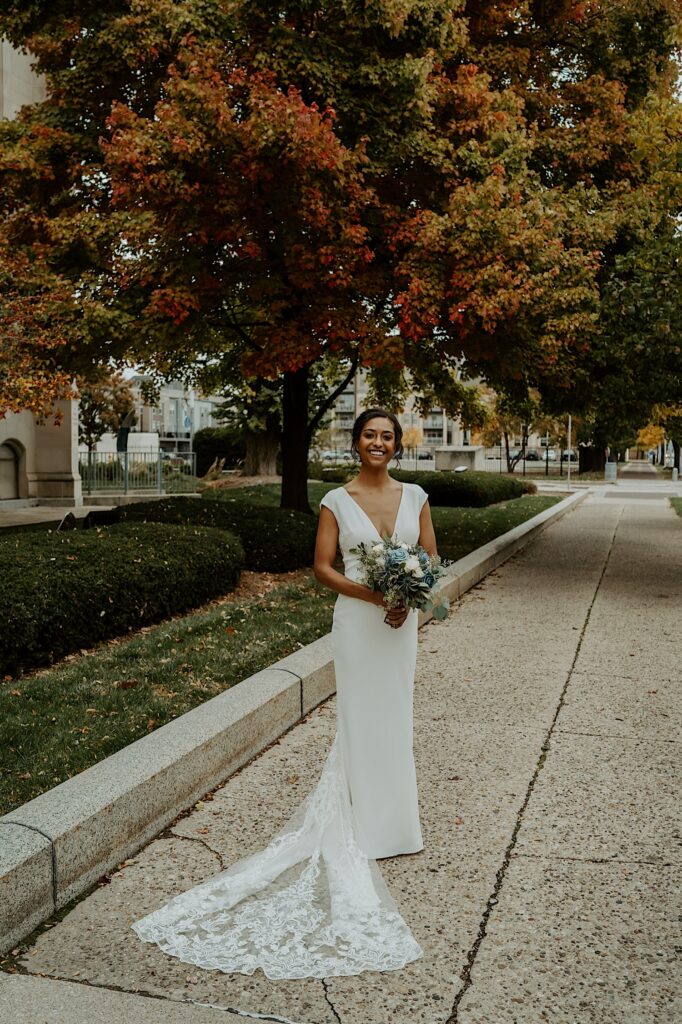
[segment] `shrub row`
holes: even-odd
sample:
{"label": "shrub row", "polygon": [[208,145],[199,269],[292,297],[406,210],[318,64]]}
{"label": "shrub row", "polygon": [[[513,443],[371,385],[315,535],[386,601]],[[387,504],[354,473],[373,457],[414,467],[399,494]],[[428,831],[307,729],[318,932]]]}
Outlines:
{"label": "shrub row", "polygon": [[[432,506],[455,507],[482,507],[536,492],[535,484],[528,480],[484,472],[473,472],[453,473],[441,471],[406,471],[397,469],[390,472],[396,480],[420,484],[428,494]],[[331,483],[345,484],[357,474],[357,468],[351,465],[326,468],[311,464],[313,471],[309,478]]]}
{"label": "shrub row", "polygon": [[527,493],[531,494],[536,492],[536,486],[529,480],[484,472],[471,472],[454,473],[439,471],[409,471],[397,470],[391,472],[391,476],[400,481],[418,484],[427,492],[431,506],[452,507],[482,507],[519,497]]}
{"label": "shrub row", "polygon": [[207,526],[231,531],[239,537],[244,548],[246,568],[254,571],[283,572],[311,565],[313,561],[317,521],[315,517],[292,511],[250,505],[239,502],[231,503],[218,499],[179,498],[136,503],[121,507],[119,514],[121,522],[146,521]]}
{"label": "shrub row", "polygon": [[193,449],[196,454],[196,474],[199,478],[206,473],[216,458],[225,460],[225,468],[231,469],[240,465],[245,456],[245,444],[243,432],[235,428],[225,427],[221,428],[203,428],[195,433],[193,439]]}
{"label": "shrub row", "polygon": [[187,610],[232,590],[238,581],[244,557],[240,540],[224,531],[205,528],[180,528],[154,523],[133,523],[109,528],[63,532],[37,532],[0,536],[0,565],[5,593],[0,608],[0,674],[9,675],[52,661],[81,648],[125,633],[131,628],[153,623]]}

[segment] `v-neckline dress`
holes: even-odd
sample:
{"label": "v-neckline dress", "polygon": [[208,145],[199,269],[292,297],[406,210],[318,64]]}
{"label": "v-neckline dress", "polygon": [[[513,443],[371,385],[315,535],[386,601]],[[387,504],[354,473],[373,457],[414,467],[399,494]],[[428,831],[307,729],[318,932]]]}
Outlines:
{"label": "v-neckline dress", "polygon": [[[337,725],[358,842],[367,856],[375,859],[416,852],[424,848],[419,821],[416,777],[413,754],[413,684],[416,659],[418,615],[411,611],[402,627],[395,630],[384,622],[384,608],[340,594],[335,604],[332,635],[337,693]],[[372,520],[343,486],[326,494],[321,503],[335,514],[339,531],[339,542],[346,577],[359,581],[362,575],[358,545],[382,540]],[[419,539],[419,515],[427,494],[417,485],[404,484],[392,535],[411,545]]]}
{"label": "v-neckline dress", "polygon": [[[241,860],[189,890],[179,894],[131,926],[142,941],[157,944],[165,953],[203,969],[251,975],[260,968],[270,980],[359,975],[365,971],[394,971],[421,957],[423,953],[386,887],[376,859],[422,850],[412,743],[412,698],[417,636],[417,614],[411,612],[402,627],[394,630],[383,622],[384,611],[376,605],[339,595],[335,605],[332,638],[337,688],[337,733],[317,784],[266,848]],[[322,502],[336,516],[346,575],[357,580],[361,574],[357,556],[351,549],[361,542],[378,542],[378,532],[365,512],[342,487],[328,493]],[[419,512],[427,496],[420,487],[404,483],[394,531],[399,540],[415,544],[419,535]]]}

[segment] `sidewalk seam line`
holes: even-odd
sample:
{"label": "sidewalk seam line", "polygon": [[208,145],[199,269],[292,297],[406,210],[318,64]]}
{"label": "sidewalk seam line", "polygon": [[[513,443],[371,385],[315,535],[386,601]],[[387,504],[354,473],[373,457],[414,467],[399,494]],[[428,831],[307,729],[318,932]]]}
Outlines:
{"label": "sidewalk seam line", "polygon": [[563,706],[568,687],[581,650],[583,641],[594,605],[608,567],[623,514],[621,510],[616,521],[607,553],[580,633],[573,660],[560,695],[553,719],[546,734],[536,766],[528,785],[525,798],[518,812],[515,825],[501,865],[496,874],[495,884],[482,916],[477,936],[467,955],[465,966],[460,974],[462,985],[455,995],[451,1012],[445,1024],[458,1024],[459,1007],[464,996],[472,984],[472,972],[481,944],[486,936],[488,923],[498,899],[514,849],[516,845],[524,814],[530,801],[535,784],[543,768],[549,749],[550,741]]}
{"label": "sidewalk seam line", "polygon": [[680,865],[678,861],[658,861],[646,859],[635,859],[629,860],[617,858],[582,857],[563,855],[536,854],[523,852],[515,854],[517,858],[523,858],[535,860],[545,859],[546,860],[566,861],[579,863],[608,865],[612,864],[635,865],[643,865],[660,868],[676,867]]}

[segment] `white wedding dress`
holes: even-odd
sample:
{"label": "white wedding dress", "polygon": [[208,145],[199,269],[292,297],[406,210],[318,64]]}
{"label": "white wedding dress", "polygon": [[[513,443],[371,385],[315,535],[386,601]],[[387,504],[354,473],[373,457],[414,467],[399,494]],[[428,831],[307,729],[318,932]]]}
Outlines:
{"label": "white wedding dress", "polygon": [[[422,955],[422,950],[407,927],[385,885],[375,858],[418,852],[422,847],[412,746],[412,700],[417,638],[417,615],[413,611],[399,630],[385,625],[383,608],[340,595],[335,605],[332,635],[337,688],[338,730],[318,784],[268,846],[177,897],[132,925],[138,936],[184,962],[211,970],[251,974],[260,967],[269,979],[319,978],[399,969]],[[350,551],[361,542],[373,543],[381,540],[372,522],[344,488],[336,488],[322,499],[337,520],[346,577],[359,579],[359,558]],[[404,484],[393,534],[410,545],[419,539],[419,512],[427,496],[418,485]]]}

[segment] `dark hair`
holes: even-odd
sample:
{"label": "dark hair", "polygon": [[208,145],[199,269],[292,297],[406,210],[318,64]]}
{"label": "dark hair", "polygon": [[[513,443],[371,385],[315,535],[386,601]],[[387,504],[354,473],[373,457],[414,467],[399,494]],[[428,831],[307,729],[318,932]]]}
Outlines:
{"label": "dark hair", "polygon": [[352,436],[351,451],[355,458],[358,454],[358,444],[362,431],[367,423],[371,420],[377,418],[383,418],[387,419],[392,423],[394,430],[395,444],[394,457],[399,460],[403,455],[403,448],[402,441],[403,429],[396,415],[391,412],[378,408],[373,408],[364,411],[357,417],[353,425],[352,432]]}

